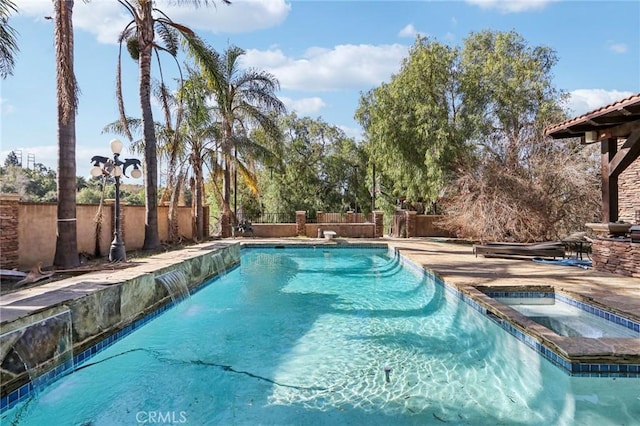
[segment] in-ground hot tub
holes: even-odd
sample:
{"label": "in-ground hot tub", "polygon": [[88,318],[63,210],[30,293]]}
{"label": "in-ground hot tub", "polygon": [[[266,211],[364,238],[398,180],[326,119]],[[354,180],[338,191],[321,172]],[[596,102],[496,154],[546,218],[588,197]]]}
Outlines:
{"label": "in-ground hot tub", "polygon": [[638,377],[640,373],[640,318],[632,313],[613,311],[594,300],[586,299],[580,295],[562,291],[557,291],[550,285],[505,287],[477,286],[468,290],[468,295],[479,304],[477,308],[501,327],[571,375],[590,376]]}
{"label": "in-ground hot tub", "polygon": [[509,306],[534,321],[554,331],[561,336],[596,338],[606,337],[619,338],[640,338],[640,331],[634,329],[631,321],[627,319],[622,324],[623,318],[610,313],[585,306],[583,310],[574,301],[560,295],[540,293],[520,293],[507,297],[494,297],[494,299],[505,305]]}

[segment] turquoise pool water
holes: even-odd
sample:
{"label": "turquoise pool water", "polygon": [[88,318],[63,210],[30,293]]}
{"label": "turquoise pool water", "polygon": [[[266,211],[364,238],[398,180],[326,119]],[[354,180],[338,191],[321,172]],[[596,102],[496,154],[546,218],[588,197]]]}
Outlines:
{"label": "turquoise pool water", "polygon": [[77,371],[41,390],[37,396],[3,414],[2,424],[37,425],[120,425],[143,424],[242,425],[404,425],[458,424],[475,425],[634,425],[640,420],[640,379],[570,377],[416,269],[403,267],[397,257],[389,256],[386,249],[285,249],[251,249],[243,251],[241,266],[213,282],[188,299],[78,367]]}

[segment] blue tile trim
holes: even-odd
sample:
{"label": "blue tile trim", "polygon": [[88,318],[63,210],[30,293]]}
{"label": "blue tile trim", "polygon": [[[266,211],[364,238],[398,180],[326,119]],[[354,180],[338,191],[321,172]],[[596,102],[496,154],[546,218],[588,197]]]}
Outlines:
{"label": "blue tile trim", "polygon": [[303,248],[313,248],[332,249],[361,249],[365,248],[370,249],[387,249],[388,245],[385,243],[378,243],[374,242],[368,243],[354,243],[342,244],[310,243],[274,243],[264,244],[252,243],[246,242],[248,243],[242,243],[241,247],[241,251],[249,249],[264,248],[278,248],[282,247],[290,249]]}
{"label": "blue tile trim", "polygon": [[[572,376],[597,377],[640,377],[640,364],[586,364],[578,362],[572,362],[530,336],[521,332],[510,323],[494,316],[487,315],[504,329],[533,349],[545,358]],[[620,325],[636,330],[637,323],[633,321],[596,307],[553,292],[487,292],[486,295],[490,297],[532,298],[551,297],[557,299]]]}
{"label": "blue tile trim", "polygon": [[553,298],[582,310],[590,313],[636,332],[639,333],[638,338],[640,338],[640,323],[634,321],[630,319],[588,304],[583,302],[578,301],[565,295],[552,292],[504,292],[492,291],[484,294],[493,298],[499,297],[518,298]]}

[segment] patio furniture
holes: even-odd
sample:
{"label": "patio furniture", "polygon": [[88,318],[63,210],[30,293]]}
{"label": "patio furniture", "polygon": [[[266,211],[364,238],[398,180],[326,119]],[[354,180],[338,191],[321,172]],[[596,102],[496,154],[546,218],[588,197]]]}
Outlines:
{"label": "patio furniture", "polygon": [[485,257],[529,257],[552,258],[560,257],[564,259],[565,251],[565,245],[561,242],[524,243],[491,242],[483,244],[477,244],[473,246],[473,251],[476,256],[479,254]]}

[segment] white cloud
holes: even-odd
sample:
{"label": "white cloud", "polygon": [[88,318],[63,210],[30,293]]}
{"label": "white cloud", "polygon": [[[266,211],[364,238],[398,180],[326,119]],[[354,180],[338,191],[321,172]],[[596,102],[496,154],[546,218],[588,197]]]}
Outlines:
{"label": "white cloud", "polygon": [[281,50],[273,48],[267,51],[249,50],[243,58],[243,65],[267,70],[277,77],[283,89],[310,91],[328,91],[350,89],[364,89],[378,85],[384,81],[388,81],[393,73],[397,72],[403,58],[408,54],[408,47],[398,44],[391,45],[339,45],[330,49],[316,47],[308,49],[301,57],[287,57]]}
{"label": "white cloud", "polygon": [[278,97],[284,103],[286,107],[288,112],[295,112],[300,116],[309,116],[316,113],[328,105],[324,102],[321,98],[317,97],[304,98],[300,99],[293,99],[286,97]]}
{"label": "white cloud", "polygon": [[400,37],[414,38],[418,33],[416,29],[413,24],[408,24],[403,29],[402,28],[398,34],[399,38]]}
{"label": "white cloud", "polygon": [[345,134],[346,136],[355,140],[358,142],[362,141],[364,138],[364,134],[362,129],[361,128],[357,128],[340,125],[336,126],[341,129]]}
{"label": "white cloud", "polygon": [[11,114],[14,110],[14,106],[12,104],[8,103],[7,99],[0,98],[0,115],[7,115]]}
{"label": "white cloud", "polygon": [[503,13],[515,13],[524,12],[532,10],[540,10],[545,8],[550,2],[558,0],[466,0],[467,3],[478,6],[484,9],[496,9]]}
{"label": "white cloud", "polygon": [[[234,0],[231,5],[226,5],[219,1],[209,5],[197,8],[186,5],[178,6],[166,0],[159,0],[156,6],[161,10],[173,21],[187,26],[196,31],[206,31],[214,33],[240,33],[254,31],[275,26],[284,21],[288,15],[291,7],[285,0]],[[114,0],[94,0],[87,3],[76,1],[73,8],[74,22],[74,28],[84,30],[96,35],[97,40],[102,43],[116,43],[120,33],[132,19],[127,10]],[[17,5],[21,14],[42,19],[53,14],[52,2],[45,0],[17,0]]]}
{"label": "white cloud", "polygon": [[419,31],[415,28],[413,24],[408,24],[398,33],[398,37],[409,38],[414,38],[417,36],[425,37],[427,34]]}
{"label": "white cloud", "polygon": [[598,89],[577,89],[569,93],[568,106],[574,116],[578,116],[597,109],[630,96],[635,92]]}
{"label": "white cloud", "polygon": [[609,50],[610,50],[615,53],[621,54],[627,52],[628,48],[628,46],[624,43],[619,43],[609,42],[608,45]]}

